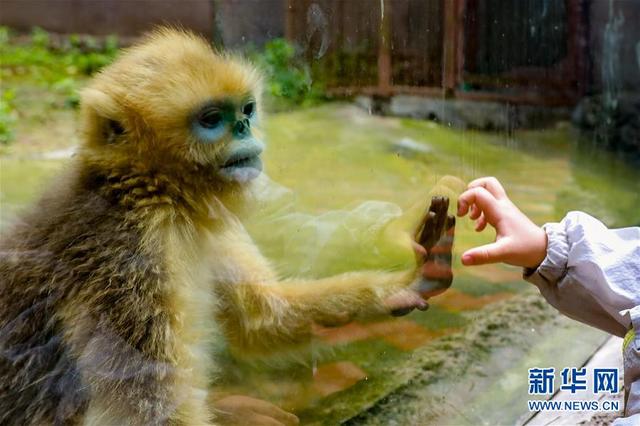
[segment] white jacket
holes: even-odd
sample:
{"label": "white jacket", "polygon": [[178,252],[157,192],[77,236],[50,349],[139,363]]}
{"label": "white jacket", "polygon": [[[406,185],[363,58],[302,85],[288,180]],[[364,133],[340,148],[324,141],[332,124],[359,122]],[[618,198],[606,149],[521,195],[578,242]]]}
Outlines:
{"label": "white jacket", "polygon": [[640,305],[640,227],[609,229],[598,220],[584,213],[571,211],[560,223],[551,223],[544,226],[548,236],[548,245],[547,256],[537,270],[524,270],[524,278],[538,287],[547,301],[561,312],[572,318],[616,335],[623,337],[632,325],[633,308]]}
{"label": "white jacket", "polygon": [[567,316],[621,337],[633,327],[635,334],[633,342],[625,347],[623,355],[624,365],[625,417],[616,419],[611,426],[636,426],[640,424],[640,227],[609,229],[596,219],[582,212],[571,212],[559,223],[546,224],[544,228],[548,237],[547,256],[536,270],[524,270],[524,278],[537,286],[547,301]]}

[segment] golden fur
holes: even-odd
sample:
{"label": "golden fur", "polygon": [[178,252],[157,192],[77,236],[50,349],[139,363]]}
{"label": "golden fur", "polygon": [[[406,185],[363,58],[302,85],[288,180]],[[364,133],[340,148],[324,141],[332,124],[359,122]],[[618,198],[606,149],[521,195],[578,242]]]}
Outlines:
{"label": "golden fur", "polygon": [[257,97],[261,88],[259,74],[244,62],[212,50],[206,41],[181,30],[159,29],[132,48],[125,50],[117,61],[100,72],[82,94],[84,142],[65,176],[0,242],[0,424],[117,424],[171,424],[202,425],[214,422],[214,410],[206,401],[216,362],[210,354],[210,343],[217,338],[217,325],[232,344],[246,352],[262,353],[275,347],[296,344],[309,338],[311,323],[338,324],[356,317],[386,313],[385,298],[408,285],[415,273],[389,274],[376,272],[347,274],[310,283],[293,280],[279,282],[236,216],[236,200],[242,200],[245,185],[223,181],[216,175],[227,139],[219,144],[200,144],[194,139],[186,122],[194,109],[206,99]]}

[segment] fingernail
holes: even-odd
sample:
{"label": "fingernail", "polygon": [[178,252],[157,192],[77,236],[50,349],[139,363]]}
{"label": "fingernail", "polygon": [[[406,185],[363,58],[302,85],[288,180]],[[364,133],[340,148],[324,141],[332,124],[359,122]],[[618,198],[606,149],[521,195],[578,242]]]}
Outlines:
{"label": "fingernail", "polygon": [[463,254],[462,258],[461,258],[463,265],[468,265],[472,264],[473,260],[472,256],[468,254]]}

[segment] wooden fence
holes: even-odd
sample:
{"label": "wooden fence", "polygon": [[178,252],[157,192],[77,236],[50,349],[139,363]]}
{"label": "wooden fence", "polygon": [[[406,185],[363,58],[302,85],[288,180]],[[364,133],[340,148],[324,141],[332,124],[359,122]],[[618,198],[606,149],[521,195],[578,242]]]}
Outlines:
{"label": "wooden fence", "polygon": [[584,90],[586,67],[583,42],[586,38],[584,0],[559,0],[555,1],[523,0],[512,2],[491,0],[288,0],[286,36],[305,48],[309,59],[314,67],[337,93],[367,93],[384,96],[401,93],[446,96],[474,99],[501,100],[519,103],[572,104]]}
{"label": "wooden fence", "polygon": [[36,24],[52,31],[103,34],[136,35],[157,23],[179,23],[233,47],[251,42],[259,44],[273,37],[284,36],[301,46],[316,75],[325,81],[334,92],[343,94],[362,93],[385,96],[401,93],[544,104],[572,104],[584,91],[590,68],[585,53],[588,38],[586,20],[588,0],[520,0],[516,1],[490,0],[0,0],[0,23],[26,29]]}

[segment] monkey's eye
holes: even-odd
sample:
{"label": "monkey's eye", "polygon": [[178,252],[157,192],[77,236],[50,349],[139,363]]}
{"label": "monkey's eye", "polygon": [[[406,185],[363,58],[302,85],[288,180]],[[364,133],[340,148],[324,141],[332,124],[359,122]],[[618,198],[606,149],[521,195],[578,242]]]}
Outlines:
{"label": "monkey's eye", "polygon": [[244,106],[242,110],[243,114],[249,117],[250,117],[254,114],[256,109],[256,105],[255,101],[251,101],[244,105]]}
{"label": "monkey's eye", "polygon": [[109,126],[113,134],[119,136],[123,134],[124,134],[125,130],[124,129],[120,123],[114,120],[109,120]]}
{"label": "monkey's eye", "polygon": [[216,108],[208,108],[203,110],[198,117],[198,122],[202,127],[207,128],[214,128],[218,126],[222,123],[223,118],[221,112]]}

